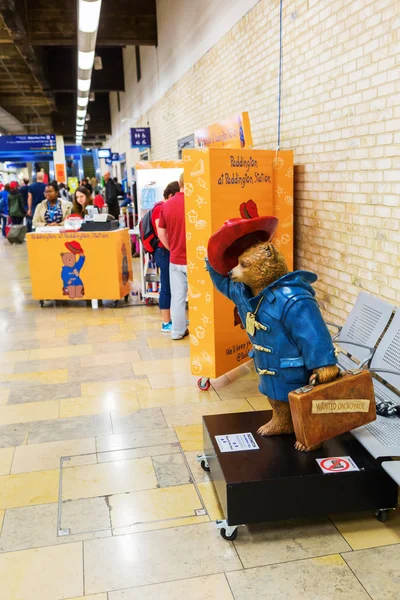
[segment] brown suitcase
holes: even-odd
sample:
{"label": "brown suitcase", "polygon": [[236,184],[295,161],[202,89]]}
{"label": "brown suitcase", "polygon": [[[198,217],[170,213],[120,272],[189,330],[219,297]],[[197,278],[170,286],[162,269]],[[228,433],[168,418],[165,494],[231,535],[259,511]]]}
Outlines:
{"label": "brown suitcase", "polygon": [[297,441],[309,448],[329,439],[375,420],[376,416],[376,408],[372,378],[370,372],[364,370],[351,373],[347,373],[328,383],[315,386],[308,386],[297,389],[289,393],[289,399],[292,417]]}

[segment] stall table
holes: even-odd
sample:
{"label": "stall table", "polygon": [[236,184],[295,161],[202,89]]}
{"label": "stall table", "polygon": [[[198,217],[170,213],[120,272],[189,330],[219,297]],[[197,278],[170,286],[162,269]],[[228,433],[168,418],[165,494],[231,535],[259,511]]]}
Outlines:
{"label": "stall table", "polygon": [[40,301],[42,307],[45,300],[92,300],[92,307],[95,300],[113,300],[115,305],[121,298],[129,299],[130,283],[132,279],[131,244],[128,228],[111,231],[72,232],[54,233],[31,233],[26,236],[27,242],[33,298]]}

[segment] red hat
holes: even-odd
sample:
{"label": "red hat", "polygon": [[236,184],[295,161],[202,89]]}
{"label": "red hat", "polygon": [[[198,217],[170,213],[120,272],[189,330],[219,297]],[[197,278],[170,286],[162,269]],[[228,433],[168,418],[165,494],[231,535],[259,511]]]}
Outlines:
{"label": "red hat", "polygon": [[75,254],[82,254],[85,252],[84,251],[80,244],[76,241],[72,241],[70,242],[66,242],[65,245],[67,249],[71,252]]}
{"label": "red hat", "polygon": [[237,265],[239,256],[248,248],[259,241],[270,241],[274,234],[278,225],[278,218],[271,216],[259,217],[256,204],[251,200],[240,205],[240,212],[243,218],[234,218],[227,221],[224,224],[218,231],[211,236],[208,243],[208,259],[212,267],[221,275],[225,275]]}
{"label": "red hat", "polygon": [[18,188],[18,182],[14,181],[13,181],[11,183],[10,181],[9,187],[10,185],[10,190],[13,190]]}

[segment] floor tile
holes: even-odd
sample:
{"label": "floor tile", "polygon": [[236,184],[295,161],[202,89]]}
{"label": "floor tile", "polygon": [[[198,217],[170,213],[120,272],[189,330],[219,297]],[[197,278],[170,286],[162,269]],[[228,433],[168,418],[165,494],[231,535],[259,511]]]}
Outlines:
{"label": "floor tile", "polygon": [[137,350],[136,338],[132,340],[124,341],[120,341],[110,342],[110,341],[99,343],[92,344],[93,355],[104,354],[111,355],[118,352],[129,352]]}
{"label": "floor tile", "polygon": [[387,523],[380,523],[371,512],[340,515],[334,515],[330,517],[337,528],[353,550],[358,550],[400,543],[400,508],[390,513]]}
{"label": "floor tile", "polygon": [[185,358],[175,359],[171,359],[159,360],[154,363],[154,361],[146,360],[132,363],[133,370],[136,375],[151,375],[155,372],[159,374],[170,373],[183,370],[184,371],[190,372],[190,358]]}
{"label": "floor tile", "polygon": [[0,448],[0,476],[4,475],[8,475],[10,472],[12,462],[14,454],[15,448],[13,447],[9,447],[5,448]]}
{"label": "floor tile", "polygon": [[179,579],[214,574],[242,568],[232,545],[223,540],[216,533],[214,524],[209,523],[179,528],[162,530],[84,542],[85,578],[86,590],[87,594],[171,581]]}
{"label": "floor tile", "polygon": [[160,330],[160,322],[152,320],[145,320],[141,317],[134,317],[125,319],[126,322],[124,324],[120,324],[121,331],[133,330],[134,331],[143,331],[145,332],[155,330]]}
{"label": "floor tile", "polygon": [[[21,373],[42,372],[54,370],[54,364],[51,360],[45,359],[38,360],[20,361],[14,364],[13,374]],[[67,357],[62,359],[62,368],[67,369],[74,367],[78,367],[80,364],[80,357]]]}
{"label": "floor tile", "polygon": [[212,522],[213,521],[219,520],[225,518],[222,509],[220,505],[219,500],[212,482],[205,482],[201,483],[198,483],[198,488],[204,504],[207,510],[207,512]]}
{"label": "floor tile", "polygon": [[134,379],[134,374],[130,363],[124,363],[120,364],[115,364],[108,368],[101,366],[93,366],[89,368],[79,366],[74,368],[69,369],[69,381],[74,382],[86,383],[87,382],[101,382],[119,379],[120,380],[129,379]]}
{"label": "floor tile", "polygon": [[56,546],[4,554],[0,555],[0,580],[2,584],[0,590],[0,600],[32,599],[49,600],[56,600],[78,596],[83,594],[83,576],[82,543],[73,543],[62,546]]}
{"label": "floor tile", "polygon": [[0,536],[2,532],[2,528],[5,514],[6,511],[3,509],[1,509],[0,512]]}
{"label": "floor tile", "polygon": [[340,556],[335,555],[291,562],[283,564],[228,573],[226,576],[236,600],[327,600],[369,600],[369,596]]}
{"label": "floor tile", "polygon": [[[159,457],[164,455],[179,454],[181,453],[179,443],[175,442],[176,443],[148,447],[125,450],[118,450],[107,452],[99,452],[97,455],[97,459],[98,463],[107,462],[113,462],[121,460],[125,460],[134,458],[155,457]],[[155,467],[154,462],[153,465]]]}
{"label": "floor tile", "polygon": [[38,385],[61,384],[59,383],[65,384],[68,380],[68,369],[56,369],[50,371],[27,373],[22,373],[7,375],[0,375],[0,382],[10,383],[17,382],[23,382]]}
{"label": "floor tile", "polygon": [[[9,552],[46,546],[50,546],[103,537],[111,535],[109,513],[108,507],[104,498],[96,498],[64,503],[62,507],[62,513],[61,528],[71,528],[71,535],[57,536],[57,523],[58,505],[55,503],[11,509],[7,509],[0,541],[0,552]],[[81,533],[90,531],[92,533]]]}
{"label": "floor tile", "polygon": [[[49,339],[55,337],[55,329],[39,328],[40,329],[29,330],[25,329],[24,331],[17,332],[13,332],[12,335],[13,340],[18,341],[22,341],[28,339]],[[4,338],[7,340],[7,337]]]}
{"label": "floor tile", "polygon": [[49,349],[44,348],[31,351],[30,358],[31,360],[44,359],[49,359],[53,361],[54,359],[67,357],[80,356],[84,356],[92,354],[92,346],[89,344],[82,344],[84,345],[62,346]]}
{"label": "floor tile", "polygon": [[18,446],[24,444],[28,433],[29,424],[23,423],[24,424],[1,425],[0,428],[0,448],[3,448],[13,446]]}
{"label": "floor tile", "polygon": [[187,517],[157,521],[143,522],[130,526],[117,528],[113,528],[113,535],[126,535],[151,531],[181,527],[187,527],[185,526],[205,523],[209,523],[211,519],[206,515],[203,516]]}
{"label": "floor tile", "polygon": [[150,386],[147,378],[132,378],[134,377],[124,380],[120,380],[100,382],[82,383],[81,386],[81,396],[96,396],[107,392],[111,392],[116,394],[136,392],[142,390],[149,389]]}
{"label": "floor tile", "polygon": [[30,356],[30,350],[23,350],[19,351],[5,352],[0,352],[0,362],[20,361],[29,360]]}
{"label": "floor tile", "polygon": [[201,424],[203,415],[232,413],[239,412],[251,412],[252,408],[247,401],[243,399],[235,400],[212,402],[197,404],[177,406],[168,406],[163,408],[163,412],[167,423],[169,427],[182,426],[196,424]]}
{"label": "floor tile", "polygon": [[[161,348],[149,348],[147,345],[148,344],[137,347],[142,361],[155,361],[171,359],[182,359],[190,357],[190,347],[187,345],[179,345],[175,344],[173,347]],[[140,340],[144,342],[144,340]]]}
{"label": "floor tile", "polygon": [[161,488],[173,486],[177,486],[191,483],[189,472],[182,454],[170,454],[166,455],[156,456],[152,458],[153,465],[159,486]]}
{"label": "floor tile", "polygon": [[193,485],[179,485],[169,488],[161,488],[118,495],[114,495],[109,498],[111,513],[112,527],[124,527],[144,522],[163,520],[183,517],[188,516],[196,516],[195,509],[200,510],[202,506]]}
{"label": "floor tile", "polygon": [[29,429],[28,444],[33,444],[65,440],[70,440],[95,436],[108,435],[112,433],[111,421],[109,414],[94,415],[75,417],[32,423]]}
{"label": "floor tile", "polygon": [[[38,444],[32,444],[16,447],[11,472],[15,474],[19,473],[57,469],[60,467],[60,458],[66,456],[95,453],[96,452],[95,437],[83,439],[76,439]],[[70,463],[64,462],[64,468],[68,467]]]}
{"label": "floor tile", "polygon": [[344,554],[343,557],[353,572],[374,600],[398,600],[400,597],[400,544],[372,549],[362,550]]}
{"label": "floor tile", "polygon": [[143,588],[131,589],[113,592],[109,593],[109,600],[153,600],[157,599],[164,600],[234,600],[225,576],[221,574],[207,576],[153,585]]}
{"label": "floor tile", "polygon": [[148,409],[143,409],[130,413],[125,413],[117,412],[111,414],[113,429],[114,433],[118,434],[134,432],[140,430],[154,430],[164,428],[168,428],[162,411],[160,408],[150,408]]}
{"label": "floor tile", "polygon": [[82,367],[87,368],[99,366],[111,367],[111,365],[118,365],[124,363],[128,363],[135,362],[140,360],[140,356],[138,350],[132,350],[125,352],[115,352],[108,354],[99,354],[88,356],[83,357],[80,359]]}
{"label": "floor tile", "polygon": [[241,528],[239,537],[235,545],[242,562],[245,568],[279,563],[291,560],[297,560],[345,552],[351,549],[328,519],[299,519],[297,520],[276,522],[260,525],[253,525]]}
{"label": "floor tile", "polygon": [[0,407],[0,425],[5,425],[15,423],[19,423],[39,421],[50,419],[57,419],[59,415],[59,401],[46,401],[42,402],[32,403],[20,405],[8,405]]}
{"label": "floor tile", "polygon": [[175,427],[176,434],[181,444],[184,451],[203,450],[203,433],[201,425],[190,425],[188,426],[181,426]]}
{"label": "floor tile", "polygon": [[108,600],[107,598],[107,594],[97,594],[88,596],[87,595],[73,598],[69,598],[68,600]]}
{"label": "floor tile", "polygon": [[78,398],[64,399],[60,401],[60,418],[70,417],[94,414],[117,412],[131,412],[141,409],[135,392],[128,394],[105,394],[102,396],[91,396]]}
{"label": "floor tile", "polygon": [[50,470],[31,473],[15,474],[0,477],[0,509],[4,509],[48,503],[57,502],[58,498],[59,470]]}
{"label": "floor tile", "polygon": [[4,388],[0,389],[0,406],[7,404],[9,397],[10,393],[10,389],[7,389]]}
{"label": "floor tile", "polygon": [[0,374],[10,374],[14,373],[14,365],[18,363],[9,362],[11,363],[0,363]]}
{"label": "floor tile", "polygon": [[251,379],[258,380],[259,378],[258,374],[255,372],[254,363],[252,360],[241,365],[235,369],[226,373],[226,377],[232,382],[239,380],[244,381],[242,380],[247,380]]}
{"label": "floor tile", "polygon": [[234,382],[230,382],[227,378],[222,377],[217,380],[213,380],[212,385],[222,400],[228,400],[237,398],[258,397],[263,396],[258,390],[258,380],[238,380]]}
{"label": "floor tile", "polygon": [[98,452],[106,452],[110,451],[153,446],[163,444],[169,444],[179,441],[173,429],[167,428],[169,429],[161,429],[154,431],[138,431],[134,433],[113,435],[101,436],[97,438],[97,448]]}
{"label": "floor tile", "polygon": [[11,390],[8,402],[8,404],[17,404],[50,400],[81,396],[81,389],[79,383],[53,384],[32,386],[25,384]]}
{"label": "floor tile", "polygon": [[172,373],[159,373],[155,372],[147,375],[152,389],[158,389],[168,387],[177,387],[196,386],[197,384],[198,377],[190,374],[190,372],[182,370],[183,371],[175,371]]}
{"label": "floor tile", "polygon": [[267,397],[268,396],[261,395],[257,397],[248,397],[246,398],[249,403],[255,411],[271,410],[271,405]]}
{"label": "floor tile", "polygon": [[88,465],[69,468],[63,472],[63,500],[74,500],[114,494],[121,494],[126,492],[150,489],[157,487],[157,481],[150,457],[139,459],[134,459],[110,463],[105,463],[94,465]]}
{"label": "floor tile", "polygon": [[[153,338],[151,337],[146,338],[147,344],[150,349],[167,348],[171,348],[176,347],[177,341],[172,340],[170,336],[165,335],[159,338],[157,337]],[[183,339],[185,340],[179,340],[179,345],[185,345],[189,346],[189,340]]]}
{"label": "floor tile", "polygon": [[215,402],[219,401],[218,395],[213,391],[202,392],[197,387],[191,386],[190,387],[172,388],[166,388],[154,390],[150,389],[148,390],[138,391],[138,396],[139,402],[142,408],[154,407],[171,406],[186,404],[188,404]]}

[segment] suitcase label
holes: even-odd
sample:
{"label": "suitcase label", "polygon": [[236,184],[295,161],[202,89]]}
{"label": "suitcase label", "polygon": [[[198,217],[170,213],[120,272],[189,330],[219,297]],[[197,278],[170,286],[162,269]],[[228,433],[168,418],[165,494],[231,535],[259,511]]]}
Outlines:
{"label": "suitcase label", "polygon": [[323,414],[346,413],[368,413],[370,406],[370,399],[339,399],[337,400],[313,400],[311,412],[313,414]]}

